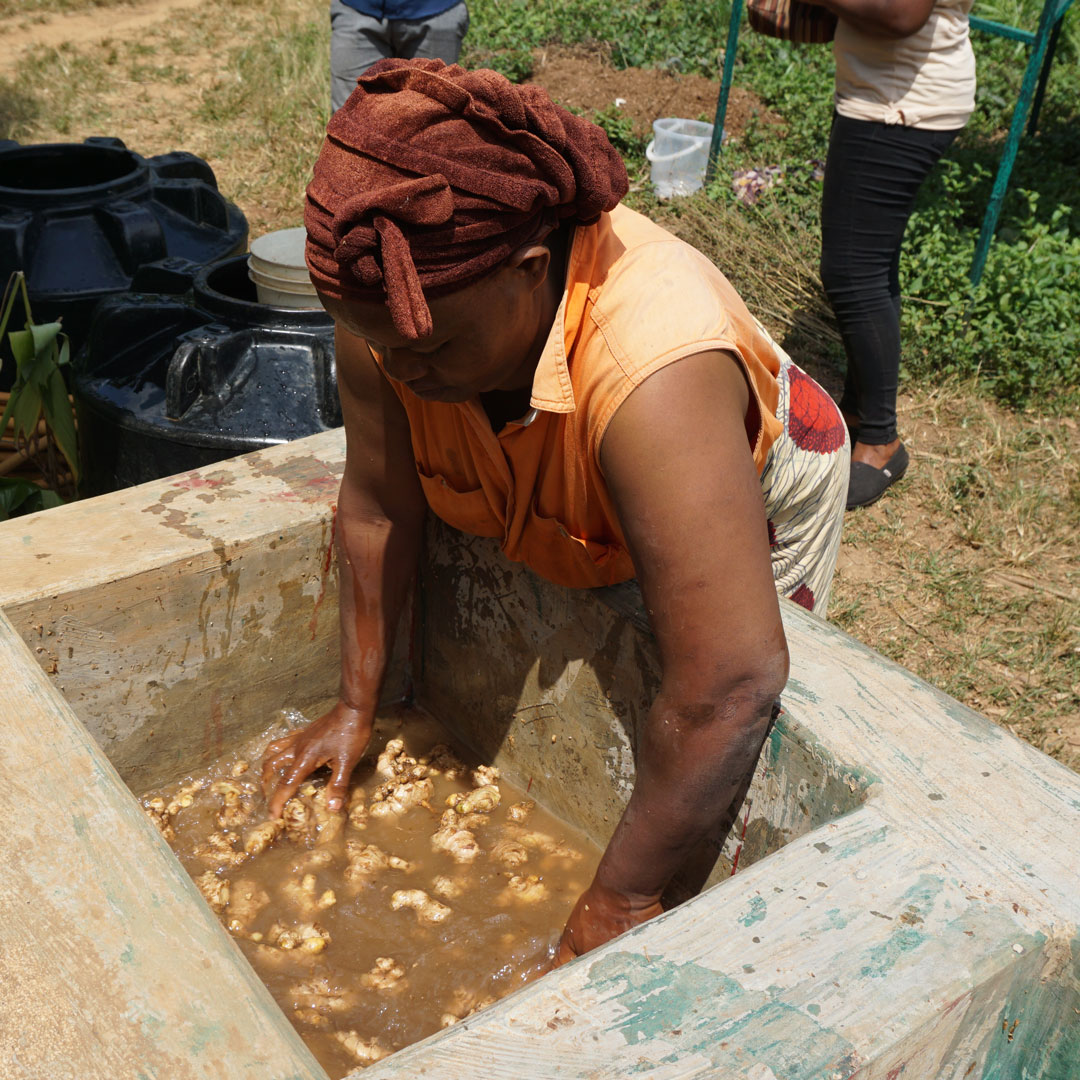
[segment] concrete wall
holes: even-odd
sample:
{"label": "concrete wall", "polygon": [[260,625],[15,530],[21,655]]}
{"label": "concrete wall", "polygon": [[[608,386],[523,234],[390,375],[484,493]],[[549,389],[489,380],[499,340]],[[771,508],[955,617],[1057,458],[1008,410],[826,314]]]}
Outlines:
{"label": "concrete wall", "polygon": [[[762,756],[748,808],[712,874],[723,877],[742,842],[736,877],[449,1030],[365,1071],[364,1077],[605,1077],[874,1078],[1067,1078],[1078,1077],[1080,778],[801,609],[783,607],[793,664],[782,716]],[[0,698],[6,738],[0,761],[0,908],[0,1076],[319,1077],[322,1073],[129,794],[215,755],[287,704],[298,708],[332,694],[336,681],[336,602],[331,552],[333,509],[344,449],[340,433],[329,433],[205,470],[0,525]],[[418,603],[412,670],[420,698],[563,814],[603,840],[629,791],[636,734],[658,673],[651,641],[633,588],[572,594],[504,562],[493,545],[433,527]],[[391,695],[406,685],[404,647],[389,682]]]}

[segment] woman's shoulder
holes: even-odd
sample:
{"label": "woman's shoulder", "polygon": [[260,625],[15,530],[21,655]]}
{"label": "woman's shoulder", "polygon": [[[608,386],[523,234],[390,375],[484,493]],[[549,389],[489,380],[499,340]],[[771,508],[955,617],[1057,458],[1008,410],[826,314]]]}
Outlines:
{"label": "woman's shoulder", "polygon": [[597,259],[602,271],[596,275],[590,295],[592,320],[608,335],[618,334],[626,349],[650,355],[685,342],[715,337],[725,329],[734,292],[722,273],[703,253],[648,218],[628,208],[619,207],[610,214],[610,229],[600,242]]}

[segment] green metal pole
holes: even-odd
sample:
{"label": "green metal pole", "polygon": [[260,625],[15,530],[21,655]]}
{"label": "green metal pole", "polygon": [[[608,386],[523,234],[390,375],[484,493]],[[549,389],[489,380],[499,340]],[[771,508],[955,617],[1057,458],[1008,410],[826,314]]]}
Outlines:
{"label": "green metal pole", "polygon": [[1055,52],[1064,16],[1063,12],[1054,24],[1050,36],[1045,58],[1043,62],[1038,85],[1034,99],[1027,131],[1028,135],[1034,135],[1037,129],[1039,117],[1052,62]]}
{"label": "green metal pole", "polygon": [[723,130],[736,57],[744,0],[732,0],[732,6],[725,52],[720,93],[715,114],[706,175],[706,184],[713,179],[718,157],[722,150]]}
{"label": "green metal pole", "polygon": [[1022,82],[1019,97],[1013,112],[1011,124],[982,224],[970,273],[970,281],[973,289],[981,279],[1027,118],[1029,114],[1051,35],[1051,28],[1072,1],[1066,0],[1063,5],[1060,0],[1047,0],[1042,12],[1031,53]]}

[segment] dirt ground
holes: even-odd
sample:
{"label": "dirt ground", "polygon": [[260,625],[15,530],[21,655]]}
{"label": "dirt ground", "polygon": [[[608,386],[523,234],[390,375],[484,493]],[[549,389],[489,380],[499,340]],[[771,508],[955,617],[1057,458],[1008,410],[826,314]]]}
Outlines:
{"label": "dirt ground", "polygon": [[[544,87],[559,104],[588,115],[616,108],[629,119],[635,134],[642,138],[650,135],[652,122],[662,116],[713,121],[717,104],[718,82],[701,76],[635,68],[618,70],[611,66],[601,50],[558,47],[535,52],[536,63],[531,80]],[[765,108],[752,92],[743,87],[732,86],[725,121],[728,134],[739,135],[752,115],[757,112],[763,122],[779,123],[781,119]]]}
{"label": "dirt ground", "polygon": [[[1080,500],[1080,432],[1074,419],[1050,421],[1000,410],[968,390],[928,388],[900,395],[901,428],[914,460],[908,477],[880,504],[848,517],[830,613],[842,627],[1074,768],[1080,768],[1080,571],[1074,538],[1050,540],[1054,521],[1069,520]],[[304,176],[323,133],[312,123],[294,149],[297,165],[288,183],[271,177],[272,128],[261,139],[235,140],[198,114],[198,105],[211,90],[238,79],[232,57],[258,34],[266,13],[238,0],[150,0],[57,15],[17,15],[0,22],[6,47],[0,58],[0,75],[10,79],[20,62],[47,63],[34,84],[39,111],[30,129],[33,142],[79,141],[90,135],[114,135],[145,156],[183,148],[210,161],[221,188],[247,214],[252,234],[299,223]],[[661,115],[712,119],[719,82],[657,71],[616,71],[597,50],[538,50],[533,78],[564,104],[587,113],[619,108],[642,137]],[[745,89],[735,86],[728,115],[728,134],[737,135],[755,111],[764,122],[778,122]],[[318,12],[324,0],[282,0],[293,11]]]}

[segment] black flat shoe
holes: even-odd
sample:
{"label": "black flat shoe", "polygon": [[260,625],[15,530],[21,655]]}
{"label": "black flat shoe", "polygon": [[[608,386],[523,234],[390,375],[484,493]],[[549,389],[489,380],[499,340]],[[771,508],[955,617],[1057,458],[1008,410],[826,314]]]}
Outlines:
{"label": "black flat shoe", "polygon": [[870,505],[877,501],[891,485],[903,476],[909,464],[909,456],[902,442],[884,467],[879,469],[862,462],[851,462],[850,475],[846,506],[847,510]]}

